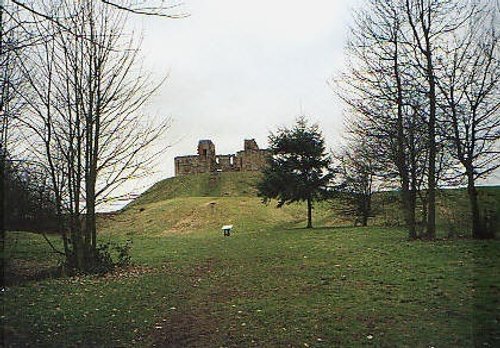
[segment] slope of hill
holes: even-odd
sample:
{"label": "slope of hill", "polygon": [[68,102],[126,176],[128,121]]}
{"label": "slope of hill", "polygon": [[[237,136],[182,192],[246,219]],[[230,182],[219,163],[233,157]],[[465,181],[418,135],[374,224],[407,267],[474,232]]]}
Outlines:
{"label": "slope of hill", "polygon": [[182,197],[234,197],[238,196],[249,197],[255,197],[257,193],[255,186],[259,179],[261,173],[251,172],[234,172],[236,173],[200,174],[168,178],[159,182],[154,185],[129,205],[130,207],[157,202],[173,198]]}
{"label": "slope of hill", "polygon": [[[105,233],[119,233],[128,235],[141,234],[159,234],[176,233],[218,231],[223,224],[233,224],[236,231],[248,231],[261,230],[274,226],[303,227],[306,216],[306,208],[304,204],[293,204],[277,210],[275,201],[265,206],[258,197],[256,187],[260,174],[248,172],[201,174],[169,178],[157,183],[117,214],[101,218],[99,230]],[[470,230],[470,220],[468,216],[468,201],[465,189],[442,190],[438,196],[438,228],[446,235],[467,235]],[[403,217],[395,192],[380,192],[375,195],[373,204],[377,215],[370,220],[370,225],[387,226],[403,226]],[[313,216],[314,226],[340,226],[352,225],[354,219],[340,216],[339,202],[322,202],[315,205]],[[479,189],[483,208],[496,210],[498,218],[499,187],[492,186]]]}
{"label": "slope of hill", "polygon": [[[278,209],[276,203],[262,204],[261,198],[240,196],[238,197],[178,197],[151,203],[137,203],[129,207],[120,213],[101,220],[99,231],[106,233],[116,233],[129,235],[140,234],[147,234],[151,235],[160,234],[197,232],[219,232],[222,225],[233,224],[235,233],[263,230],[275,226],[301,227],[306,218],[306,208],[304,204],[294,204]],[[334,219],[328,208],[326,203],[317,203],[314,216],[314,222],[319,226],[329,226],[342,223]]]}
{"label": "slope of hill", "polygon": [[[293,204],[277,209],[275,201],[265,206],[257,195],[256,185],[259,179],[260,173],[243,172],[235,173],[201,174],[169,178],[157,183],[117,214],[103,217],[100,222],[99,230],[104,233],[149,234],[181,233],[199,231],[217,231],[225,224],[233,224],[236,231],[258,230],[277,225],[285,225],[291,227],[301,227],[306,217],[306,208],[304,204]],[[334,219],[327,203],[317,203],[314,215],[314,222],[322,226],[342,223]]]}

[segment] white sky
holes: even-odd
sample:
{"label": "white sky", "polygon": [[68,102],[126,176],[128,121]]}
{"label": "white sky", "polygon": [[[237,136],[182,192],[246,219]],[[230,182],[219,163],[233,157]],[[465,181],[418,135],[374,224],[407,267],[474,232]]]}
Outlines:
{"label": "white sky", "polygon": [[144,184],[174,175],[173,158],[178,155],[195,154],[198,139],[213,139],[217,153],[234,153],[242,148],[244,138],[255,138],[261,147],[266,147],[268,132],[282,125],[290,125],[302,110],[321,126],[329,147],[334,147],[338,142],[342,123],[341,108],[326,82],[343,64],[343,49],[350,16],[350,8],[358,1],[334,0],[289,1],[285,0],[210,0],[185,0],[182,10],[191,14],[188,18],[174,20],[150,17],[135,17],[144,31],[143,49],[145,69],[169,74],[169,80],[151,105],[151,110],[162,117],[171,117],[174,121],[167,138],[172,147],[162,156],[157,174]]}

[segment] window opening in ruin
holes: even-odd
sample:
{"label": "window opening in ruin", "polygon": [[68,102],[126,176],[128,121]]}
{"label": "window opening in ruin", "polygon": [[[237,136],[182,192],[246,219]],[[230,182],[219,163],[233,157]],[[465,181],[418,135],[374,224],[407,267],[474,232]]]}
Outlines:
{"label": "window opening in ruin", "polygon": [[230,161],[230,165],[233,166],[234,164],[234,158],[232,155],[229,160]]}
{"label": "window opening in ruin", "polygon": [[203,156],[207,157],[207,149],[203,149]]}

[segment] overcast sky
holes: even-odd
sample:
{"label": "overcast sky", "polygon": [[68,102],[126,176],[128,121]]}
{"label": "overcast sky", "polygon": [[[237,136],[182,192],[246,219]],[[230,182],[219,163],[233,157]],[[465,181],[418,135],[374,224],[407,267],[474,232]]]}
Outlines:
{"label": "overcast sky", "polygon": [[327,80],[342,68],[344,46],[351,8],[357,1],[337,0],[312,0],[308,1],[266,0],[245,1],[241,0],[186,0],[181,10],[191,14],[188,18],[174,20],[149,17],[134,18],[142,25],[144,64],[148,70],[169,74],[169,80],[151,105],[152,112],[173,119],[173,124],[168,134],[168,141],[173,145],[162,157],[158,172],[151,180],[155,181],[174,175],[173,157],[180,155],[195,154],[198,139],[212,139],[219,154],[234,153],[242,148],[244,138],[255,138],[261,147],[266,147],[268,133],[279,126],[292,124],[295,118],[303,112],[320,124],[329,147],[336,147],[342,126],[341,107],[327,84]]}
{"label": "overcast sky", "polygon": [[[280,126],[289,126],[302,113],[309,115],[311,120],[320,124],[329,148],[336,148],[341,141],[342,125],[342,105],[335,97],[327,83],[330,78],[342,71],[344,64],[344,49],[353,9],[362,0],[311,0],[307,1],[285,0],[186,0],[179,11],[190,13],[189,17],[176,20],[144,16],[132,16],[131,25],[143,31],[144,68],[159,74],[170,74],[167,82],[150,106],[150,112],[161,117],[172,117],[173,123],[164,143],[172,146],[161,156],[155,174],[132,187],[124,187],[125,192],[139,192],[160,180],[174,175],[174,156],[196,154],[198,139],[211,139],[215,144],[217,154],[235,153],[243,148],[243,139],[255,138],[261,148],[266,147],[268,133]],[[498,182],[498,174],[488,181]]]}

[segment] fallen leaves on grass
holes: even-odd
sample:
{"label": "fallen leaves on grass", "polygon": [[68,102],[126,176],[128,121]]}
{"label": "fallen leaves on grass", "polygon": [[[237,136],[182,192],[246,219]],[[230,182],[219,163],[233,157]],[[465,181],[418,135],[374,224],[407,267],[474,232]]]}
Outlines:
{"label": "fallen leaves on grass", "polygon": [[89,283],[93,283],[103,281],[114,281],[122,279],[129,279],[142,277],[143,275],[159,271],[158,268],[154,268],[145,266],[129,266],[129,267],[117,269],[115,271],[107,273],[104,275],[80,275],[74,276],[68,279],[69,283],[84,285]]}

